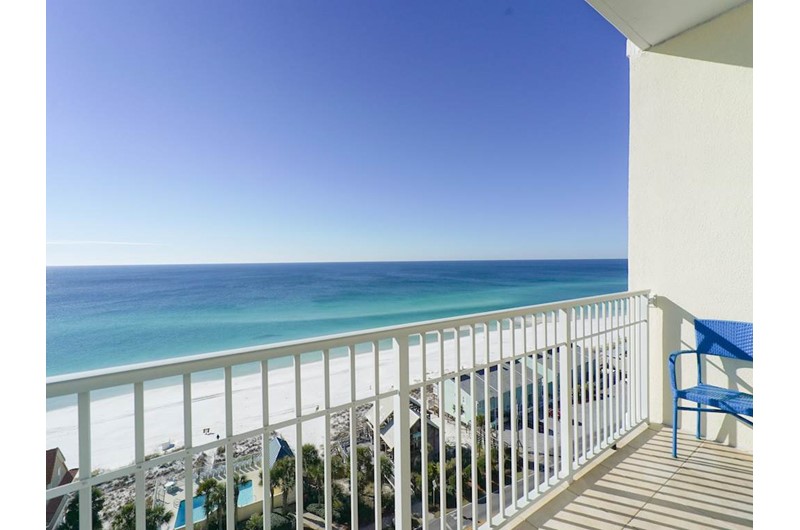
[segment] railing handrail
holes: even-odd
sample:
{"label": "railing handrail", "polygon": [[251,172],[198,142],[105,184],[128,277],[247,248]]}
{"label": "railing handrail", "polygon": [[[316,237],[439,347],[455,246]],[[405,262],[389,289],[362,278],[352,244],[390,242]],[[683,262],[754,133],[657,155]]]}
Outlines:
{"label": "railing handrail", "polygon": [[46,397],[51,398],[177,376],[185,374],[224,368],[228,366],[252,363],[270,359],[392,338],[405,332],[412,334],[423,333],[440,329],[444,326],[454,327],[526,314],[546,312],[574,306],[587,305],[619,298],[649,294],[650,290],[622,292],[498,310],[356,331],[235,349],[224,350],[163,360],[139,363],[48,377],[46,382],[47,392]]}

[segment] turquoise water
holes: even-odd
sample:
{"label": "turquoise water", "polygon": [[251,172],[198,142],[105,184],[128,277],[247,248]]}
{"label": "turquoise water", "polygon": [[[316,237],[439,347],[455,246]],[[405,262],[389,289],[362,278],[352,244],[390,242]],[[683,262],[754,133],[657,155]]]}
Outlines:
{"label": "turquoise water", "polygon": [[[203,520],[207,517],[204,509],[205,495],[202,495],[193,497],[193,522],[198,522]],[[176,517],[174,528],[185,527],[185,500],[180,502]]]}
{"label": "turquoise water", "polygon": [[[255,499],[252,480],[240,485],[239,496],[237,502],[237,507],[243,507],[253,503]],[[200,495],[193,498],[193,521],[198,522],[204,520],[206,516],[204,507],[205,495]],[[185,501],[181,501],[176,515],[175,528],[185,527]]]}
{"label": "turquoise water", "polygon": [[78,267],[51,267],[47,269],[47,376],[329,334],[622,291],[627,289],[627,260],[543,260],[531,261],[408,262],[360,263]]}
{"label": "turquoise water", "polygon": [[241,507],[246,506],[254,502],[254,498],[253,481],[248,481],[240,486],[239,495],[238,499],[237,506]]}

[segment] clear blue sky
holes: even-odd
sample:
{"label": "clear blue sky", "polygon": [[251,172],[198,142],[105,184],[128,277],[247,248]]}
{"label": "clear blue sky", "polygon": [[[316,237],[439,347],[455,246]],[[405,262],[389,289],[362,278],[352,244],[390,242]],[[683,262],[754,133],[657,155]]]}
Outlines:
{"label": "clear blue sky", "polygon": [[626,257],[627,232],[628,69],[624,38],[583,0],[472,1],[338,1],[280,0],[221,2],[161,0],[117,2],[97,1],[47,2],[47,260],[49,265],[82,264]]}

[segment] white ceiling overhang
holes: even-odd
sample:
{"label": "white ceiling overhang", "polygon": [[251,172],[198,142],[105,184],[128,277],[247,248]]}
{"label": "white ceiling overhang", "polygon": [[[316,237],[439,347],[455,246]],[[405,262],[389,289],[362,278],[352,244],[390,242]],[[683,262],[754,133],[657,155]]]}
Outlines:
{"label": "white ceiling overhang", "polygon": [[668,40],[694,27],[704,23],[732,9],[748,2],[750,0],[586,0],[589,4],[639,48],[644,50]]}

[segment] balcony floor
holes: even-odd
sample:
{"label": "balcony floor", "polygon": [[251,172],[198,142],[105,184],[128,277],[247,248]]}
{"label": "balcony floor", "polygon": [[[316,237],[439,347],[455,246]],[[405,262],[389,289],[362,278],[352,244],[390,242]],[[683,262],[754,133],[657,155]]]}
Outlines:
{"label": "balcony floor", "polygon": [[537,529],[557,530],[646,529],[688,530],[697,529],[726,530],[752,528],[752,477],[752,456],[720,444],[696,439],[691,436],[679,434],[678,459],[671,458],[671,429],[647,429],[576,480],[572,485],[516,527],[520,530]]}

